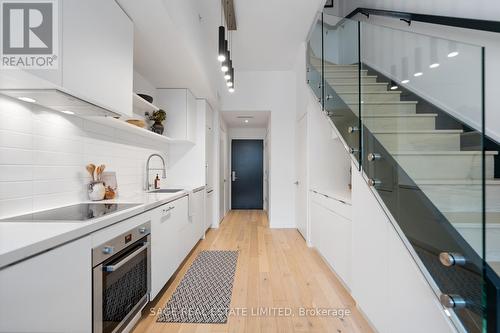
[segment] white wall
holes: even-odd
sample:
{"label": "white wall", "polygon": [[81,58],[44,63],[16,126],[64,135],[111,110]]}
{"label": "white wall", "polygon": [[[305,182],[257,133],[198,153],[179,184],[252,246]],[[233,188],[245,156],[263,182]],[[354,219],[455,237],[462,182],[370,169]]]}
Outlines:
{"label": "white wall", "polygon": [[296,89],[295,82],[296,78],[293,71],[250,71],[250,72],[236,72],[237,81],[236,91],[232,94],[226,93],[222,96],[221,107],[222,111],[270,111],[270,130],[272,137],[270,144],[269,212],[270,226],[274,228],[290,228],[295,227],[294,212],[294,179],[295,175],[294,168],[294,142],[296,103]]}
{"label": "white wall", "polygon": [[266,138],[267,134],[267,128],[229,128],[229,136],[230,140],[237,139],[259,139],[263,140]]}
{"label": "white wall", "polygon": [[153,97],[153,104],[154,104],[157,97],[157,91],[154,85],[143,76],[143,75],[136,71],[134,71],[133,86],[133,90],[135,93],[142,94],[146,94]]}
{"label": "white wall", "polygon": [[[485,79],[486,87],[486,109],[487,135],[500,142],[500,114],[496,97],[499,93],[496,74],[500,72],[500,34],[414,22],[409,26],[405,23],[398,20],[374,16],[370,16],[368,22],[387,26],[402,30],[414,32],[486,47],[486,73]],[[486,0],[479,2],[446,0],[442,1],[425,0],[421,1],[383,0],[352,0],[343,2],[343,16],[357,7],[363,7],[439,15],[462,17],[491,20],[498,20],[500,9],[500,2],[493,0]],[[442,82],[433,83],[433,87],[440,87],[441,92],[445,91],[446,101],[442,107],[451,109],[465,120],[474,118],[477,124],[478,107],[476,106],[478,83],[477,74],[479,61],[478,56],[464,47],[464,56],[468,55],[469,60],[465,60],[457,67],[448,66],[446,70],[443,66],[433,71],[443,70],[444,73],[439,76]],[[393,52],[401,52],[401,50],[392,50],[388,53],[386,46],[384,52],[387,57],[391,57]],[[422,90],[425,86],[416,88],[417,92],[429,95],[429,91]],[[475,106],[473,113],[475,117],[471,117],[470,107],[472,102]],[[447,102],[454,98],[457,100],[454,105]],[[364,16],[358,15],[357,19],[367,21]],[[452,59],[457,63],[462,55]],[[411,45],[414,41],[408,40],[406,46]],[[437,97],[430,95],[431,101]],[[427,75],[429,75],[429,70],[427,66]],[[455,80],[455,85],[451,80]]]}
{"label": "white wall", "polygon": [[356,8],[361,7],[392,10],[396,10],[410,12],[436,15],[451,16],[489,20],[498,20],[498,13],[500,13],[500,3],[495,0],[467,1],[465,0],[441,0],[437,2],[433,0],[407,1],[401,0],[341,0],[342,4],[343,15],[346,15]]}
{"label": "white wall", "polygon": [[[106,171],[116,171],[120,197],[127,197],[143,190],[146,158],[153,153],[165,154],[166,147],[154,147],[145,139],[86,120],[45,109],[36,105],[25,103],[6,97],[0,96],[0,114],[2,118],[0,125],[0,217],[10,216],[88,200],[86,186],[90,179],[84,167],[90,163],[106,165]],[[152,165],[159,166],[153,161]]]}

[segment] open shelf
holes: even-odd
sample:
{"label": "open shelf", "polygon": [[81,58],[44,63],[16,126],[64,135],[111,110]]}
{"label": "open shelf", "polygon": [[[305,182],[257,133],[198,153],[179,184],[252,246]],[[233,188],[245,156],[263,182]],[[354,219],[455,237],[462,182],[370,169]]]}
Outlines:
{"label": "open shelf", "polygon": [[155,133],[151,131],[128,123],[121,119],[117,119],[112,117],[92,117],[92,121],[114,128],[128,132],[134,135],[137,135],[151,140],[152,142],[162,144],[195,144],[192,141],[175,139],[162,135]]}
{"label": "open shelf", "polygon": [[153,104],[145,100],[141,97],[135,93],[133,93],[133,109],[134,113],[139,114],[143,116],[145,112],[149,112],[150,114],[154,112],[159,110],[159,108]]}

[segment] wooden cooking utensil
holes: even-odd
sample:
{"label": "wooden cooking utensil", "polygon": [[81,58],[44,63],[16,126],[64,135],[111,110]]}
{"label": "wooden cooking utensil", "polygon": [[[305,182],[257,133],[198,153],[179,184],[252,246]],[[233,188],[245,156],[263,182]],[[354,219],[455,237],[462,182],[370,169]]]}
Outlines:
{"label": "wooden cooking utensil", "polygon": [[90,164],[86,166],[86,169],[89,173],[92,178],[92,181],[95,181],[95,177],[94,175],[96,168],[97,167],[93,164]]}

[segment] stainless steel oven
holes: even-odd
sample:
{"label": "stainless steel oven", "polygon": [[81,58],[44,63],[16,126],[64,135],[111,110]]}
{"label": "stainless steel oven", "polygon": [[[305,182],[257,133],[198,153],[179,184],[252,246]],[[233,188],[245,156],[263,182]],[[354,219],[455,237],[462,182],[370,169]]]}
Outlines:
{"label": "stainless steel oven", "polygon": [[124,233],[93,249],[93,333],[114,333],[123,332],[125,328],[129,327],[132,321],[137,318],[148,301],[150,289],[150,223],[148,222]]}

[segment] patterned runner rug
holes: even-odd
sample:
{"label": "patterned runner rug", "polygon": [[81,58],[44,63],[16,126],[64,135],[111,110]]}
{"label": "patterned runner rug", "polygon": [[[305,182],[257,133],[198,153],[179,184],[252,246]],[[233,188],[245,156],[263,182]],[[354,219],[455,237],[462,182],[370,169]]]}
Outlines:
{"label": "patterned runner rug", "polygon": [[227,322],[232,293],[234,278],[238,256],[238,251],[201,251],[185,275],[165,307],[157,318],[157,322],[192,323],[218,323],[223,324]]}

